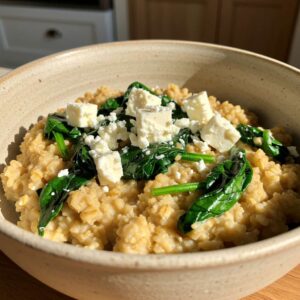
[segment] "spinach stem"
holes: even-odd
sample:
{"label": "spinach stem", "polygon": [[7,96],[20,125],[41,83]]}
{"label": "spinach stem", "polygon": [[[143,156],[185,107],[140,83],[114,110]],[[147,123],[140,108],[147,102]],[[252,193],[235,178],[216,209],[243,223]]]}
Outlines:
{"label": "spinach stem", "polygon": [[191,161],[197,162],[198,161],[202,160],[207,163],[211,163],[215,162],[215,157],[211,155],[206,154],[192,153],[186,152],[184,152],[180,154],[182,160]]}
{"label": "spinach stem", "polygon": [[63,159],[66,160],[67,160],[69,156],[69,152],[67,146],[65,145],[65,141],[63,135],[59,132],[55,132],[54,130],[53,134],[58,147],[59,151],[62,156]]}
{"label": "spinach stem", "polygon": [[189,183],[174,185],[158,188],[153,188],[151,192],[153,196],[158,196],[168,194],[178,193],[189,192],[195,191],[201,189],[203,185],[201,183],[197,182],[193,183]]}

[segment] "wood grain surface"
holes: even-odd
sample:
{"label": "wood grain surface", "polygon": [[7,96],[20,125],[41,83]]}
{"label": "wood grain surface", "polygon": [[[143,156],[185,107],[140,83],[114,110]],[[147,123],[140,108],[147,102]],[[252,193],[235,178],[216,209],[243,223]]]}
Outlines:
{"label": "wood grain surface", "polygon": [[[48,287],[32,277],[22,270],[0,251],[0,300],[41,300],[39,299],[47,300],[70,300],[71,298],[60,293]],[[271,285],[252,295],[242,299],[243,300],[300,300],[300,265]],[[0,68],[0,76],[9,71],[8,69]]]}
{"label": "wood grain surface", "polygon": [[[48,300],[56,299],[59,300],[70,300],[71,298],[60,293],[48,287],[32,277],[22,270],[1,252],[0,253],[0,299],[3,300],[41,300],[39,299]],[[260,291],[252,295],[242,299],[243,300],[300,300],[300,265],[285,276],[276,282]]]}

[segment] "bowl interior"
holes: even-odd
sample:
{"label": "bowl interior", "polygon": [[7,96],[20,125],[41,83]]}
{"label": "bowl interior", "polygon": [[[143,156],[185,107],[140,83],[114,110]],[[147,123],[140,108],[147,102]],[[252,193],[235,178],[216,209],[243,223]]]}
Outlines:
{"label": "bowl interior", "polygon": [[[298,142],[300,135],[299,129],[300,123],[299,115],[300,109],[300,73],[296,69],[258,55],[223,47],[206,44],[187,42],[163,41],[142,41],[138,42],[115,43],[82,48],[45,58],[24,66],[12,72],[0,80],[0,95],[1,111],[0,126],[2,130],[0,136],[0,172],[6,164],[18,154],[18,147],[26,131],[40,116],[44,116],[78,97],[87,91],[94,91],[97,87],[104,85],[123,90],[133,81],[138,80],[150,86],[159,86],[164,87],[169,83],[174,83],[189,88],[192,92],[207,90],[209,95],[214,95],[223,100],[229,100],[258,114],[261,124],[272,127],[277,125],[286,126]],[[17,219],[13,204],[6,201],[1,186],[0,195],[0,220],[5,219],[15,223]]]}

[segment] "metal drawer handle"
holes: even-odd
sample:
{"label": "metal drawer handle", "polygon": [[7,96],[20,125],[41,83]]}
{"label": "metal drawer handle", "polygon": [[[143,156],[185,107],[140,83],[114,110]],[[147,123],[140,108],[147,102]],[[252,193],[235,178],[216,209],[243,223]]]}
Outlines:
{"label": "metal drawer handle", "polygon": [[53,28],[48,29],[45,33],[45,36],[50,39],[55,39],[60,38],[62,37],[62,33],[58,30]]}

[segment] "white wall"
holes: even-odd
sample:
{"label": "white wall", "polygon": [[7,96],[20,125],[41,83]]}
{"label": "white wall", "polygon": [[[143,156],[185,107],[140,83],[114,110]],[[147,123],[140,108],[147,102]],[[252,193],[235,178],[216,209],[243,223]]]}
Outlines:
{"label": "white wall", "polygon": [[293,65],[299,68],[300,68],[300,8],[299,10],[298,17],[294,33],[294,35],[291,49],[290,54],[289,61],[288,59],[289,64]]}

